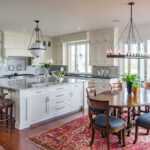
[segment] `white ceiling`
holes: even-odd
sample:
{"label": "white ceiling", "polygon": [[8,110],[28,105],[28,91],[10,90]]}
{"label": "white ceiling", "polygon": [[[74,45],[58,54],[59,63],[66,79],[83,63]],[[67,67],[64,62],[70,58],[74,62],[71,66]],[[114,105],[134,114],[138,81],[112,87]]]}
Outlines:
{"label": "white ceiling", "polygon": [[[129,19],[130,9],[127,3],[131,1],[128,0],[0,0],[0,29],[12,30],[19,31],[23,31],[25,28],[27,32],[31,32],[35,25],[33,21],[35,19],[40,19],[40,27],[44,35],[49,35],[54,36],[71,33],[79,32],[78,28],[80,27],[82,29],[79,31],[84,31],[96,29],[103,28],[111,27],[115,25],[112,21],[114,19],[119,19],[120,21],[119,25],[126,25]],[[134,15],[134,20],[137,25],[146,24],[150,23],[150,18],[149,20],[150,12],[150,0],[134,0],[135,3],[133,11]]]}

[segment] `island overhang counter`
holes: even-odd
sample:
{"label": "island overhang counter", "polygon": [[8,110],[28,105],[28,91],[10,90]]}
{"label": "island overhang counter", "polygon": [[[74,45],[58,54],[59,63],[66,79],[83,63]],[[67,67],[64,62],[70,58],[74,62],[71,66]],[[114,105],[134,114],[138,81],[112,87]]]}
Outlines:
{"label": "island overhang counter", "polygon": [[21,130],[30,127],[30,125],[49,119],[66,114],[73,111],[81,109],[83,107],[87,107],[87,102],[86,98],[85,89],[87,87],[88,81],[86,80],[75,79],[71,79],[65,78],[61,83],[50,78],[46,79],[42,77],[33,77],[35,78],[15,79],[1,79],[0,82],[0,88],[4,90],[8,90],[11,95],[11,97],[14,102],[14,108],[13,115],[15,118],[15,128],[19,130]]}

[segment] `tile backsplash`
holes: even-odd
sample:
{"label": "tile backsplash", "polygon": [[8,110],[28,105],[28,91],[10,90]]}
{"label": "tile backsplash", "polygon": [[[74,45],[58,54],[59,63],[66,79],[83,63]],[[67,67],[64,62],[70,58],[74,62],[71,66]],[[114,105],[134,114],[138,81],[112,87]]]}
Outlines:
{"label": "tile backsplash", "polygon": [[19,58],[15,57],[8,57],[5,61],[5,67],[6,65],[5,70],[8,71],[22,71],[26,70],[27,60],[27,58],[25,58],[17,57]]}
{"label": "tile backsplash", "polygon": [[110,78],[118,78],[118,67],[116,66],[93,66],[92,68],[92,72],[93,76],[99,77]]}

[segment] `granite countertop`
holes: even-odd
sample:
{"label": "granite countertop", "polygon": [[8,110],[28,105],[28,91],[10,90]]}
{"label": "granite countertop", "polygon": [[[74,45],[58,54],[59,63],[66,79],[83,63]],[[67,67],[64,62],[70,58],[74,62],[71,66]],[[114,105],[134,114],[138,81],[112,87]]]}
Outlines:
{"label": "granite countertop", "polygon": [[78,74],[72,73],[68,73],[65,75],[71,77],[84,78],[91,78],[104,79],[110,79],[119,78],[117,77],[110,77],[108,76],[106,77],[102,76],[104,77],[100,76],[96,76],[92,74]]}
{"label": "granite countertop", "polygon": [[40,77],[28,77],[30,78],[18,79],[4,79],[0,81],[0,87],[5,89],[14,90],[14,91],[23,89],[36,88],[48,87],[56,85],[68,84],[79,83],[77,82],[82,82],[86,81],[82,79],[68,78],[64,78],[62,82],[58,81],[54,78],[52,77],[48,78]]}

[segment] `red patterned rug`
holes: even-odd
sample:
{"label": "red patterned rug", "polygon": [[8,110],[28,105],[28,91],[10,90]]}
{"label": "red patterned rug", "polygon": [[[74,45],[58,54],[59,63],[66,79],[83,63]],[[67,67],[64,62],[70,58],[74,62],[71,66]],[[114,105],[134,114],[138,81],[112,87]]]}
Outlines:
{"label": "red patterned rug", "polygon": [[[91,129],[89,129],[89,120],[87,116],[75,120],[58,127],[53,129],[50,129],[41,133],[31,136],[27,139],[30,141],[43,149],[48,150],[89,150],[91,149],[89,145],[91,138]],[[121,144],[118,144],[118,139],[115,135],[111,135],[110,138],[110,149],[113,150],[150,150],[150,135],[145,136],[146,130],[142,129],[139,130],[139,134],[137,144],[133,145],[134,135],[134,128],[131,133],[130,137],[126,137],[126,146],[124,149]],[[107,149],[106,140],[105,138],[101,138],[101,134],[97,131],[95,135],[95,139],[94,143],[92,147],[92,150],[105,150]]]}

